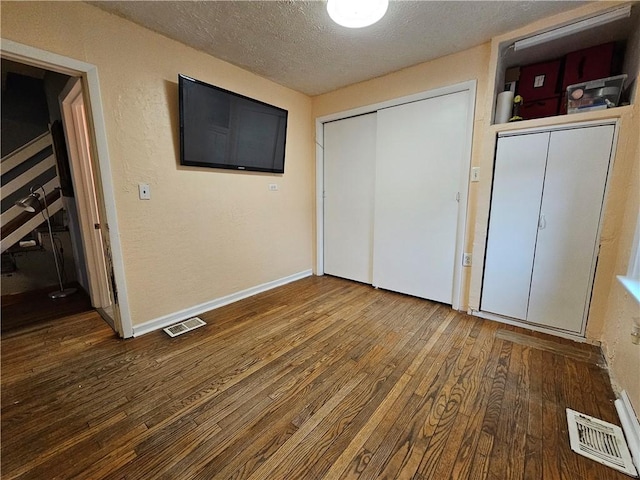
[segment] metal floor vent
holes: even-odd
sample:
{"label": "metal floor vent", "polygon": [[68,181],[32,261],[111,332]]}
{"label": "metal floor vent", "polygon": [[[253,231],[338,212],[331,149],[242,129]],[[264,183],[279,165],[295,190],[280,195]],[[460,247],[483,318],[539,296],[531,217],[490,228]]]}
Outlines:
{"label": "metal floor vent", "polygon": [[612,424],[567,408],[566,410],[571,448],[575,452],[631,476],[637,476],[635,467],[632,462],[631,456],[621,428]]}
{"label": "metal floor vent", "polygon": [[204,325],[206,325],[206,323],[198,317],[192,317],[192,318],[171,326],[167,327],[163,329],[169,336],[174,337],[195,329]]}

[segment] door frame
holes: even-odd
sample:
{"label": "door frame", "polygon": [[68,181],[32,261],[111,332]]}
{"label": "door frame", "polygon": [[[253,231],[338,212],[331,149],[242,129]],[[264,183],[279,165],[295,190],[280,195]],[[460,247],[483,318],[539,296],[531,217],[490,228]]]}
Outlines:
{"label": "door frame", "polygon": [[2,39],[0,47],[0,53],[3,58],[38,67],[74,77],[80,77],[88,100],[89,108],[88,114],[92,121],[88,123],[93,129],[95,144],[97,172],[102,186],[101,192],[96,192],[104,202],[106,214],[106,221],[109,226],[109,236],[115,286],[118,293],[118,303],[113,308],[118,308],[121,325],[119,335],[125,338],[133,337],[133,329],[126,285],[124,266],[116,209],[115,194],[106,131],[104,112],[101,99],[98,71],[95,65],[19,43],[10,40]]}
{"label": "door frame", "polygon": [[460,205],[457,222],[456,249],[456,260],[454,264],[452,308],[460,310],[464,279],[462,261],[466,239],[468,209],[469,177],[470,173],[477,84],[476,79],[465,82],[421,92],[327,115],[315,118],[316,155],[316,276],[324,274],[324,166],[324,123],[378,111],[382,109],[445,95],[467,91],[469,92],[469,101],[467,119],[468,137],[465,141],[463,173],[459,181]]}

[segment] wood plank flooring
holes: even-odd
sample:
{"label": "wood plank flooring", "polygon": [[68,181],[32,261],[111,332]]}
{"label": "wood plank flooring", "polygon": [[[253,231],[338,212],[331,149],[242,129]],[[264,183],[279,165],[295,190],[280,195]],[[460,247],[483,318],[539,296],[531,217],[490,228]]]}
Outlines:
{"label": "wood plank flooring", "polygon": [[51,320],[93,310],[89,296],[78,283],[74,282],[70,284],[65,284],[64,287],[73,287],[78,289],[76,293],[65,298],[52,299],[48,298],[49,293],[59,290],[59,286],[55,285],[42,289],[17,294],[5,295],[1,296],[2,314],[0,329],[3,334],[15,329],[23,329],[27,326],[47,320]]}
{"label": "wood plank flooring", "polygon": [[598,349],[469,316],[442,305],[327,276],[308,278],[201,315],[208,325],[173,339],[159,331],[127,341],[117,339],[94,311],[10,331],[2,335],[1,424],[1,466],[3,479],[292,479],[622,479],[626,476],[573,453],[568,444],[565,410],[566,406],[617,424],[613,394]]}

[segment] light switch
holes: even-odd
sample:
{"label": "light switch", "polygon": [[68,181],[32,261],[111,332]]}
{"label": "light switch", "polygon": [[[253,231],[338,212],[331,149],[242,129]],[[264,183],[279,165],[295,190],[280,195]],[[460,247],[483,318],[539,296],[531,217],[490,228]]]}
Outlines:
{"label": "light switch", "polygon": [[480,167],[472,167],[471,170],[471,182],[478,182],[480,178]]}

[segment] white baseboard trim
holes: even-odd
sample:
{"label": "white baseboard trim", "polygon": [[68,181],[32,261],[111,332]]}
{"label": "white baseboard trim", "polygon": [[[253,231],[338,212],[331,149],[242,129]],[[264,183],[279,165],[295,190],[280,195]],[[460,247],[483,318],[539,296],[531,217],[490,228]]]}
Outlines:
{"label": "white baseboard trim", "polygon": [[615,402],[615,404],[633,461],[637,471],[640,472],[640,424],[634,410],[626,391],[621,391],[619,397]]}
{"label": "white baseboard trim", "polygon": [[161,329],[200,314],[275,288],[313,275],[310,269],[295,274],[272,281],[222,297],[164,316],[133,326],[133,336],[137,337],[153,331]]}

